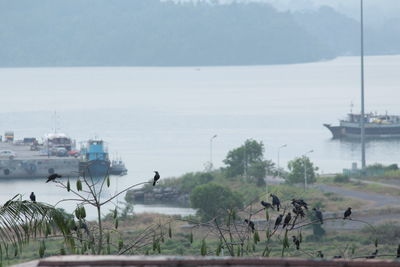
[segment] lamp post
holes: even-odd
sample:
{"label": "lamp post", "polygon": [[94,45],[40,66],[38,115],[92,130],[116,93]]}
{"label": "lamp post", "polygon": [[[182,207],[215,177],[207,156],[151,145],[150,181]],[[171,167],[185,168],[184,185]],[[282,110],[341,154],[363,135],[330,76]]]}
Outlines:
{"label": "lamp post", "polygon": [[304,170],[304,192],[307,188],[307,175],[306,170],[307,172],[306,165],[306,155],[315,151],[311,150],[309,151],[304,154],[303,154]]}
{"label": "lamp post", "polygon": [[279,179],[280,177],[280,149],[287,147],[287,144],[285,144],[281,145],[278,149],[277,156],[277,169],[278,171],[277,175]]}
{"label": "lamp post", "polygon": [[363,12],[363,0],[360,0],[360,16],[361,34],[360,38],[361,40],[361,118],[360,122],[361,134],[361,158],[362,172],[364,172],[366,167],[365,144],[365,117],[364,96],[364,34],[363,23],[364,25]]}
{"label": "lamp post", "polygon": [[210,170],[214,169],[213,168],[213,164],[212,153],[212,146],[213,138],[214,140],[217,136],[216,134],[214,135],[210,138]]}

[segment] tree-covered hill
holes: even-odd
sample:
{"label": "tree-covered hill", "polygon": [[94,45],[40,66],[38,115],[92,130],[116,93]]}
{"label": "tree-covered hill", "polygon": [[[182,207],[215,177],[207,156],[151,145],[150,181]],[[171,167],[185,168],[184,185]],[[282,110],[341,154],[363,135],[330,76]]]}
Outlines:
{"label": "tree-covered hill", "polygon": [[[336,37],[322,41],[319,30],[313,31],[306,25],[318,24],[319,14],[306,17],[312,19],[304,24],[298,22],[298,16],[288,12],[279,12],[267,4],[252,4],[236,3],[228,5],[195,4],[191,3],[181,4],[156,0],[42,0],[38,1],[24,0],[0,0],[0,67],[40,66],[166,66],[189,65],[230,65],[279,64],[315,61],[332,58],[345,53],[342,49],[355,38],[343,41],[339,49],[335,47]],[[355,21],[332,11],[336,20],[344,19],[341,23],[348,34],[353,34]],[[347,29],[348,24],[352,25]]]}

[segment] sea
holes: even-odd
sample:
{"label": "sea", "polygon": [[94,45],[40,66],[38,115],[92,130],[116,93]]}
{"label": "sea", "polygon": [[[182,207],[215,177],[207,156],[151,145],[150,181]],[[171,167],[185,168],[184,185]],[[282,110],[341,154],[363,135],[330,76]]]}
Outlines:
{"label": "sea", "polygon": [[[336,173],[350,167],[353,162],[360,164],[360,144],[355,142],[332,140],[330,132],[324,127],[324,123],[336,124],[350,112],[358,112],[360,108],[360,57],[341,57],[333,60],[302,64],[257,66],[188,67],[90,67],[36,68],[0,68],[0,135],[9,130],[15,131],[16,139],[31,137],[41,138],[47,133],[56,131],[65,133],[74,139],[79,145],[92,138],[101,138],[106,142],[111,158],[123,160],[128,168],[128,175],[112,177],[109,196],[133,184],[151,180],[155,170],[160,172],[162,179],[179,176],[185,173],[205,170],[211,160],[215,168],[224,167],[223,161],[229,151],[243,144],[246,139],[262,141],[265,147],[265,157],[286,169],[289,161],[312,150],[308,155],[320,174]],[[400,114],[400,55],[388,56],[369,56],[365,58],[365,95],[367,112]],[[8,200],[18,193],[28,198],[31,191],[35,192],[39,201],[55,204],[63,199],[72,198],[71,194],[51,183],[46,184],[44,179],[0,180],[0,202]],[[400,140],[371,140],[366,143],[367,164],[380,163],[387,164],[400,162]],[[158,205],[134,205],[134,212],[152,212],[187,215],[195,213],[193,209]],[[123,206],[124,193],[103,209],[106,214],[114,205]],[[70,212],[76,207],[76,203],[66,201],[56,205]],[[89,215],[94,218],[95,214],[88,211]]]}

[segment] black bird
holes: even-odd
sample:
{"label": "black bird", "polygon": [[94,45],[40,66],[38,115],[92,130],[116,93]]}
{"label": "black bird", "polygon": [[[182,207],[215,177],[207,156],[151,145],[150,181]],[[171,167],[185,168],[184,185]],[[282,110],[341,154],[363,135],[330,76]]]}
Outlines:
{"label": "black bird", "polygon": [[254,234],[255,230],[255,225],[253,221],[246,219],[244,220],[247,225],[248,223],[248,225],[251,229]]}
{"label": "black bird", "polygon": [[49,179],[45,182],[47,183],[51,181],[55,181],[56,178],[60,178],[63,176],[56,173],[55,173],[50,175],[46,178]]}
{"label": "black bird", "polygon": [[308,209],[308,204],[302,199],[292,199],[292,203],[291,201],[292,205],[296,206],[294,205],[298,204],[300,206],[304,207],[307,211]]}
{"label": "black bird", "polygon": [[316,208],[313,208],[314,212],[315,210],[315,215],[317,219],[321,222],[322,225],[323,223],[323,216],[321,211]]}
{"label": "black bird", "polygon": [[34,193],[35,192],[31,192],[30,196],[30,200],[35,203],[36,203],[36,197]]}
{"label": "black bird", "polygon": [[305,214],[303,210],[300,205],[296,204],[292,211],[293,211],[293,213],[297,216],[301,215],[300,216],[302,219],[305,215]]}
{"label": "black bird", "polygon": [[284,227],[288,226],[289,223],[292,217],[291,218],[291,214],[289,211],[284,220],[284,222],[282,228],[286,228]]}
{"label": "black bird", "polygon": [[373,259],[377,256],[378,252],[378,249],[376,249],[375,252],[371,253],[371,255],[366,257],[366,259]]}
{"label": "black bird", "polygon": [[261,201],[261,205],[265,207],[266,209],[270,208],[274,210],[273,206],[271,206],[273,205],[269,203],[264,201]]}
{"label": "black bird", "polygon": [[281,223],[282,221],[283,216],[281,213],[276,219],[274,229],[277,229]]}
{"label": "black bird", "polygon": [[292,236],[293,240],[293,242],[295,245],[297,250],[299,250],[300,246],[300,241],[296,236]]}
{"label": "black bird", "polygon": [[270,194],[270,195],[272,198],[272,205],[275,206],[276,206],[278,212],[280,209],[280,202],[279,198],[275,195],[274,194]]}
{"label": "black bird", "polygon": [[350,217],[350,216],[352,212],[351,211],[351,207],[350,207],[344,212],[344,216],[343,219],[345,219],[349,217]]}
{"label": "black bird", "polygon": [[157,181],[160,179],[160,175],[159,175],[158,171],[154,171],[155,175],[154,176],[153,186],[155,186]]}
{"label": "black bird", "polygon": [[400,258],[400,245],[399,243],[397,250],[397,258]]}
{"label": "black bird", "polygon": [[322,258],[324,258],[324,253],[323,255],[322,251],[317,251],[317,257]]}

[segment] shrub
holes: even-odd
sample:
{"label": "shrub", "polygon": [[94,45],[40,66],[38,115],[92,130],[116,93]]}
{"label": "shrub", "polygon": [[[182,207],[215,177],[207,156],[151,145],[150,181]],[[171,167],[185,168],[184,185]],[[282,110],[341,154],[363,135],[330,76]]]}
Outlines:
{"label": "shrub", "polygon": [[336,176],[335,174],[334,181],[336,183],[346,183],[350,182],[350,177],[347,175],[341,174],[337,174]]}

